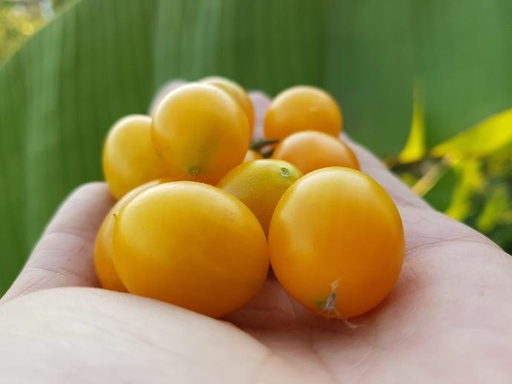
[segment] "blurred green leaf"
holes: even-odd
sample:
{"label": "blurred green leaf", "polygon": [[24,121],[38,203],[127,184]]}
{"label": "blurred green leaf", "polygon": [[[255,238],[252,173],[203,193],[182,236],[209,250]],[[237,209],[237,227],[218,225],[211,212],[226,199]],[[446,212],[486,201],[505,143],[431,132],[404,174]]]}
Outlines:
{"label": "blurred green leaf", "polygon": [[427,202],[429,202],[436,210],[443,212],[450,206],[457,181],[457,176],[452,168],[446,165],[440,168],[438,178],[429,190],[423,196]]}
{"label": "blurred green leaf", "polygon": [[512,40],[512,24],[509,17],[512,13],[512,2],[508,0],[431,0],[414,2],[414,22],[416,34],[415,45],[417,72],[422,82],[422,89],[424,93],[426,137],[428,147],[432,147],[446,140],[487,117],[511,107],[512,91],[512,77],[509,72],[512,65],[512,50],[509,45]]}
{"label": "blurred green leaf", "polygon": [[165,81],[174,78],[194,79],[217,73],[232,78],[248,88],[258,88],[274,94],[286,87],[299,83],[314,84],[326,88],[335,95],[343,108],[347,132],[382,155],[395,155],[404,144],[412,112],[412,46],[407,0],[345,2],[308,0],[160,0],[82,0],[58,17],[36,35],[0,69],[0,263],[0,292],[8,287],[53,211],[68,192],[80,183],[101,178],[100,155],[104,134],[111,124],[123,115],[146,112],[153,95]]}
{"label": "blurred green leaf", "polygon": [[512,255],[512,235],[511,237],[512,229],[512,222],[508,223],[510,224],[497,225],[490,234],[493,240],[501,247],[511,255]]}
{"label": "blurred green leaf", "polygon": [[12,4],[0,1],[0,63],[14,52],[25,39],[30,35],[42,24],[42,18],[38,7],[30,4],[22,4],[24,12],[21,12]]}
{"label": "blurred green leaf", "polygon": [[410,0],[390,0],[384,1],[368,0],[346,1],[332,0],[328,2],[326,23],[328,34],[325,48],[326,60],[326,77],[325,86],[333,92],[341,102],[345,115],[345,126],[351,136],[364,144],[383,157],[396,156],[403,147],[406,141],[412,118],[414,73],[413,50],[414,45],[411,20],[412,9]]}
{"label": "blurred green leaf", "polygon": [[71,189],[82,182],[100,178],[100,154],[104,133],[111,123],[124,114],[145,112],[147,103],[153,92],[151,81],[152,53],[152,35],[147,27],[136,29],[134,25],[152,20],[156,11],[155,6],[142,2],[84,1],[38,33],[9,61],[0,70],[0,181],[0,218],[0,292],[9,285],[54,209]]}

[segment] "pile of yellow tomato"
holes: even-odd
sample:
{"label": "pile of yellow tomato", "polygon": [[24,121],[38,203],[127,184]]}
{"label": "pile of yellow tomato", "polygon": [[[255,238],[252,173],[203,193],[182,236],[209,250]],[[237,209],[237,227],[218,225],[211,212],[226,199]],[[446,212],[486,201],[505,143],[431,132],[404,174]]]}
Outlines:
{"label": "pile of yellow tomato", "polygon": [[117,202],[105,218],[97,237],[95,248],[95,266],[103,288],[149,297],[217,318],[222,317],[244,306],[258,294],[271,270],[287,293],[314,313],[327,317],[345,319],[365,313],[381,303],[395,285],[403,261],[404,237],[400,215],[393,201],[379,184],[360,170],[356,154],[339,138],[342,130],[342,113],[335,99],[322,89],[309,86],[296,86],[283,91],[273,99],[265,115],[263,127],[265,142],[251,142],[255,120],[253,106],[247,92],[238,84],[225,78],[212,77],[178,87],[162,99],[151,116],[131,115],[121,118],[109,130],[104,144],[102,161],[105,179]]}

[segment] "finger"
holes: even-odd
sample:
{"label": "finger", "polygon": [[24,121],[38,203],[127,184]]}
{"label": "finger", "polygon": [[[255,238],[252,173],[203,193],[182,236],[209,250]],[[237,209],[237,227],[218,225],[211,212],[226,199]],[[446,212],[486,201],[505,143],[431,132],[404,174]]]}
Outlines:
{"label": "finger", "polygon": [[65,200],[44,232],[21,273],[1,301],[3,303],[16,297],[35,291],[49,288],[73,286],[97,286],[98,283],[93,263],[93,255],[94,241],[100,225],[112,204],[113,200],[105,183],[91,183],[78,188]]}
{"label": "finger", "polygon": [[270,104],[271,100],[266,94],[260,91],[250,91],[249,96],[252,102],[254,108],[255,116],[255,122],[253,134],[253,140],[261,139],[264,137],[263,130],[264,118],[267,110]]}

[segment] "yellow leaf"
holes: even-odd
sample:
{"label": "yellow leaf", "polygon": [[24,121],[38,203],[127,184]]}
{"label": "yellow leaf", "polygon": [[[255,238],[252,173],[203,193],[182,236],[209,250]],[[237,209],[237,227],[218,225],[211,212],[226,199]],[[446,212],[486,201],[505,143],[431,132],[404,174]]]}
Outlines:
{"label": "yellow leaf", "polygon": [[454,192],[452,202],[445,212],[449,216],[457,220],[461,221],[473,213],[474,208],[472,201],[472,197],[485,186],[485,180],[481,168],[481,161],[474,159],[465,159],[454,164],[454,169],[457,174],[459,180]]}
{"label": "yellow leaf", "polygon": [[446,155],[458,157],[464,157],[468,156],[475,157],[483,157],[491,155],[499,150],[512,145],[512,108],[491,117],[474,127],[469,129],[438,145],[432,149],[432,155],[436,157],[441,157]]}
{"label": "yellow leaf", "polygon": [[477,229],[483,232],[489,232],[496,226],[505,212],[509,211],[511,207],[509,202],[508,189],[502,185],[493,190],[485,203],[484,208],[477,222]]}
{"label": "yellow leaf", "polygon": [[426,152],[425,137],[424,112],[421,103],[416,99],[414,105],[412,123],[408,139],[404,148],[397,159],[402,163],[408,163],[418,161],[425,157]]}

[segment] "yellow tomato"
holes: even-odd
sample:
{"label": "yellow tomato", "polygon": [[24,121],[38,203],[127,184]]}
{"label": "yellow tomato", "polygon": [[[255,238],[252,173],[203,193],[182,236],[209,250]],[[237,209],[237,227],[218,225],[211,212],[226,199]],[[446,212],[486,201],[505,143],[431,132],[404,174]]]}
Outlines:
{"label": "yellow tomato", "polygon": [[284,193],[274,212],[269,231],[269,246],[272,268],[280,283],[289,294],[313,312],[326,317],[345,318],[361,315],[378,305],[391,291],[399,275],[404,256],[404,235],[400,215],[393,201],[382,187],[368,176],[356,170],[339,167],[331,167],[315,171],[301,178]]}
{"label": "yellow tomato", "polygon": [[302,176],[302,173],[293,165],[285,161],[266,159],[262,159],[244,163],[235,168],[231,171],[219,182],[218,187],[225,191],[230,193],[239,199],[248,206],[258,219],[266,235],[275,206],[284,192],[297,180]]}
{"label": "yellow tomato", "polygon": [[215,76],[210,76],[199,81],[202,83],[212,85],[217,87],[228,93],[240,106],[244,112],[248,120],[249,125],[252,137],[253,128],[254,128],[255,117],[253,105],[245,89],[237,83],[233,81],[223,77]]}
{"label": "yellow tomato", "polygon": [[165,161],[172,176],[185,180],[200,181],[215,184],[231,169],[242,162],[248,149],[250,133],[246,116],[236,101],[225,92],[214,86],[196,83],[184,85],[168,94],[159,105],[154,113],[151,133],[154,145],[157,151]]}
{"label": "yellow tomato", "polygon": [[337,138],[322,132],[314,131],[302,131],[290,135],[283,139],[276,147],[271,157],[275,159],[285,160],[295,165],[305,174],[318,169],[330,166],[342,166],[357,169],[359,169],[359,163],[355,154],[344,142]]}
{"label": "yellow tomato", "polygon": [[179,181],[159,185],[143,192],[137,196],[118,212],[114,228],[114,265],[126,287],[131,293],[164,301],[213,317],[221,317],[239,308],[251,299],[261,288],[266,278],[269,265],[266,238],[256,218],[248,208],[233,196],[215,187],[201,183],[186,181]]}
{"label": "yellow tomato", "polygon": [[261,154],[255,150],[249,149],[246,153],[244,160],[244,162],[247,162],[263,158]]}
{"label": "yellow tomato", "polygon": [[116,291],[127,292],[126,288],[120,279],[115,269],[112,258],[113,252],[113,232],[115,219],[114,214],[120,210],[137,195],[144,191],[161,183],[169,181],[171,179],[161,179],[149,182],[138,187],[125,194],[111,209],[105,218],[100,228],[95,241],[94,258],[95,267],[98,277],[103,288]]}
{"label": "yellow tomato", "polygon": [[311,130],[324,132],[336,137],[342,132],[342,116],[340,108],[332,96],[325,91],[319,88],[308,86],[294,86],[280,93],[273,99],[265,116],[264,123],[264,136],[268,139],[277,139],[281,140],[293,133],[306,130]]}
{"label": "yellow tomato", "polygon": [[106,181],[113,196],[118,199],[134,188],[152,180],[167,176],[169,173],[163,161],[157,154],[151,140],[150,133],[151,120],[148,116],[140,115],[129,115],[117,121],[109,131],[104,143],[102,161],[104,176]]}

